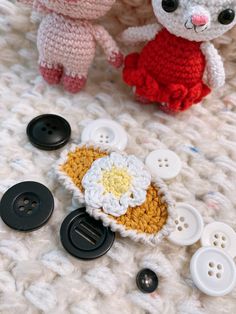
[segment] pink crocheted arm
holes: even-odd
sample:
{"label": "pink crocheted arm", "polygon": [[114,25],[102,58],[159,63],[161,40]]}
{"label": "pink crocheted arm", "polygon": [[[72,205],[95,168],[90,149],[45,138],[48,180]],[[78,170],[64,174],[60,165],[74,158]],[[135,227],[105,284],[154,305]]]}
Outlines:
{"label": "pink crocheted arm", "polygon": [[107,31],[103,27],[99,25],[95,25],[94,27],[94,31],[93,33],[96,40],[102,47],[103,48],[108,60],[110,64],[117,68],[121,67],[123,63],[123,56],[118,47],[116,43]]}

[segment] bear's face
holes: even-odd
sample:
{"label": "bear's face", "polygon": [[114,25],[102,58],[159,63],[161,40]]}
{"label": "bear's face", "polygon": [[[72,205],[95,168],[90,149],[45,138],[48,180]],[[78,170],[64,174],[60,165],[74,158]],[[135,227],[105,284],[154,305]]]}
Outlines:
{"label": "bear's face", "polygon": [[219,37],[233,27],[236,23],[236,0],[152,0],[152,4],[154,12],[160,24],[173,34],[187,39],[193,41],[207,41]]}
{"label": "bear's face", "polygon": [[79,19],[92,20],[101,17],[107,13],[115,2],[115,0],[40,0],[41,3],[48,9],[56,13],[64,15],[75,19]]}

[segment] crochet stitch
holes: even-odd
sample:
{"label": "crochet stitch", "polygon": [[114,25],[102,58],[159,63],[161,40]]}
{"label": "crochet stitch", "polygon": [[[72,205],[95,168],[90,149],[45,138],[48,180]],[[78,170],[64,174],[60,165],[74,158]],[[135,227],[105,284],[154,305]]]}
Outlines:
{"label": "crochet stitch", "polygon": [[[113,231],[119,231],[123,237],[129,236],[136,241],[140,240],[146,243],[152,244],[156,244],[164,237],[168,236],[174,227],[175,212],[173,202],[169,196],[167,189],[164,183],[158,179],[153,180],[151,184],[149,180],[151,177],[146,170],[142,169],[142,162],[133,156],[128,156],[123,153],[113,152],[107,148],[96,146],[92,144],[82,144],[79,146],[74,146],[68,151],[63,152],[56,168],[59,179],[68,190],[74,193],[74,197],[81,203],[86,203],[86,209],[89,214],[97,219],[101,219],[105,226],[110,226]],[[136,199],[139,195],[135,195],[136,191],[132,190],[134,195],[131,204],[127,202],[127,209],[123,212],[112,206],[114,201],[108,203],[111,207],[111,211],[105,209],[107,205],[103,194],[107,193],[101,186],[98,194],[96,186],[94,191],[94,185],[101,175],[95,175],[93,170],[101,167],[105,172],[109,168],[113,170],[113,166],[111,161],[108,156],[112,157],[113,161],[117,161],[116,165],[121,165],[131,159],[130,166],[130,173],[133,178],[143,179],[142,187],[146,187],[145,196],[143,203],[139,198],[140,205],[135,205]],[[86,188],[91,188],[92,195],[86,196]],[[107,157],[99,157],[104,151]],[[93,176],[89,176],[92,170]],[[138,171],[141,176],[138,178]],[[124,164],[121,169],[125,169]]]}
{"label": "crochet stitch", "polygon": [[127,56],[125,60],[125,66],[123,72],[123,79],[128,85],[133,86],[136,98],[144,103],[158,103],[160,109],[169,112],[177,112],[186,110],[194,104],[201,102],[203,98],[209,94],[212,88],[217,88],[223,86],[225,79],[225,75],[222,61],[215,48],[209,41],[223,34],[235,25],[235,17],[236,1],[221,0],[215,4],[215,1],[207,1],[207,8],[204,4],[204,1],[196,0],[191,1],[183,0],[153,0],[152,3],[154,12],[160,24],[156,24],[139,27],[132,27],[123,32],[121,39],[128,43],[132,43],[150,40],[140,53],[133,53]]}
{"label": "crochet stitch", "polygon": [[117,68],[121,66],[123,62],[123,57],[118,48],[115,42],[105,29],[101,26],[92,24],[92,21],[104,15],[114,4],[115,0],[106,0],[94,1],[82,0],[78,1],[50,0],[18,0],[24,3],[32,5],[32,10],[43,15],[38,32],[37,44],[39,53],[39,66],[40,72],[44,79],[50,84],[59,84],[62,80],[65,90],[73,93],[77,93],[85,86],[87,79],[89,69],[94,59],[97,41],[102,46],[110,64]]}
{"label": "crochet stitch", "polygon": [[111,153],[110,155],[99,159],[94,162],[83,178],[82,183],[85,190],[85,200],[87,205],[97,208],[103,207],[104,212],[113,216],[118,217],[125,214],[129,206],[132,207],[143,204],[146,198],[146,191],[150,184],[151,178],[150,174],[146,171],[143,163],[138,160],[135,156],[126,156],[116,153]]}

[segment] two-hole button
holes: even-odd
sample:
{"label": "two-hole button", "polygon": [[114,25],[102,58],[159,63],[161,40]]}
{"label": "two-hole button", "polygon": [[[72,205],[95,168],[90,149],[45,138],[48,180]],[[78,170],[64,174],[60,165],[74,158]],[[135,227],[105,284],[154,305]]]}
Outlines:
{"label": "two-hole button", "polygon": [[81,208],[72,212],[66,217],[61,226],[60,233],[61,241],[64,248],[72,255],[80,259],[88,260],[97,258],[105,254],[112,246],[114,241],[115,235],[109,228],[103,226],[101,221],[96,220],[87,214],[85,208]]}

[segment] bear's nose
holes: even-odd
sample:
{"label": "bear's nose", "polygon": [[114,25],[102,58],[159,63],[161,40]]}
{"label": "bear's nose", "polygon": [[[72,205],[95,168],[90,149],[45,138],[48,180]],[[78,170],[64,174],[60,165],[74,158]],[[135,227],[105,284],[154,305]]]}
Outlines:
{"label": "bear's nose", "polygon": [[202,26],[206,25],[209,21],[208,17],[205,15],[196,15],[198,14],[194,15],[191,17],[191,21],[193,25],[198,26]]}

